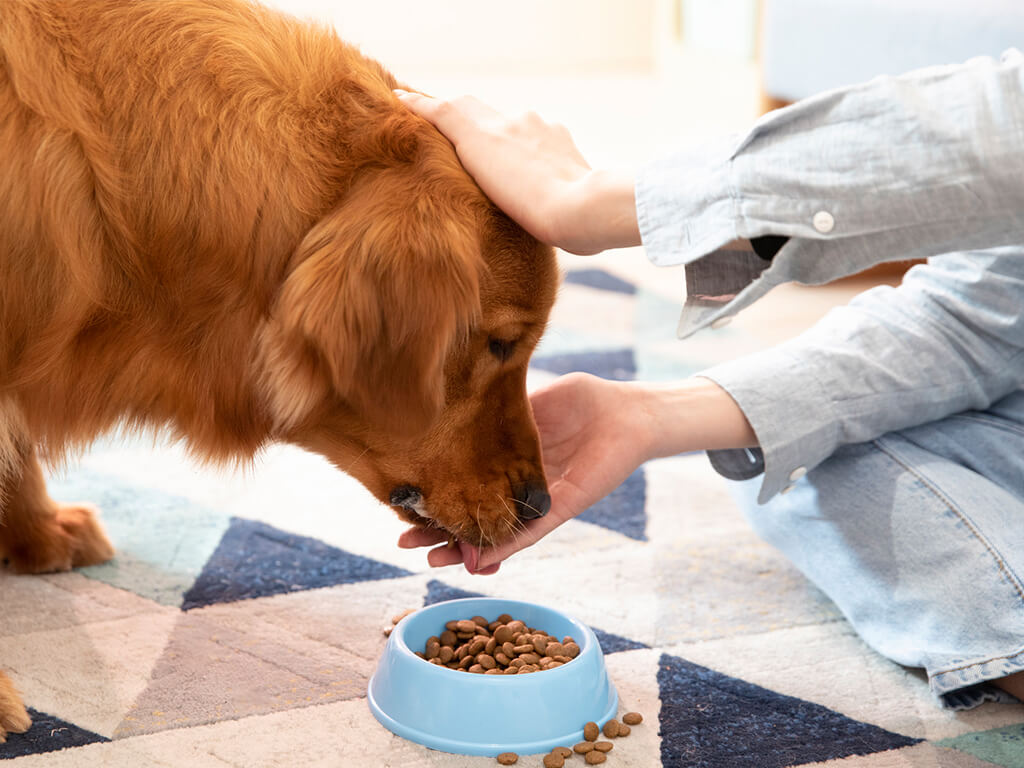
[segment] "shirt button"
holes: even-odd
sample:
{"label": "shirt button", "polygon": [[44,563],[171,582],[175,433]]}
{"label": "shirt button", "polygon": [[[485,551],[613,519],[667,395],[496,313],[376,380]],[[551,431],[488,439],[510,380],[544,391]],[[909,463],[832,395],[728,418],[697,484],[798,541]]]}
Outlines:
{"label": "shirt button", "polygon": [[727,325],[732,321],[732,317],[728,316],[724,316],[716,319],[710,323],[710,327],[717,330]]}
{"label": "shirt button", "polygon": [[790,473],[789,478],[790,482],[794,483],[804,477],[807,473],[807,468],[802,466],[795,469]]}
{"label": "shirt button", "polygon": [[819,233],[826,234],[832,231],[835,225],[834,217],[828,211],[820,211],[813,215],[813,226]]}

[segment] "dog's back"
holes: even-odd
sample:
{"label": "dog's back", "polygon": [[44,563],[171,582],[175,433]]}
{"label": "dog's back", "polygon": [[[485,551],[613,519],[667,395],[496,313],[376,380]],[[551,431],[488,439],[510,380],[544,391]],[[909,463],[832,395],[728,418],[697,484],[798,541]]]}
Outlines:
{"label": "dog's back", "polygon": [[265,436],[267,426],[252,399],[252,382],[243,380],[253,351],[241,340],[251,339],[289,268],[288,258],[310,227],[340,198],[357,167],[401,152],[413,122],[387,99],[394,79],[329,32],[239,0],[163,0],[151,3],[80,0],[40,3],[29,0],[4,0],[0,17],[0,388],[20,399],[32,434],[51,446],[88,439],[121,419],[176,423],[210,455],[252,450]]}

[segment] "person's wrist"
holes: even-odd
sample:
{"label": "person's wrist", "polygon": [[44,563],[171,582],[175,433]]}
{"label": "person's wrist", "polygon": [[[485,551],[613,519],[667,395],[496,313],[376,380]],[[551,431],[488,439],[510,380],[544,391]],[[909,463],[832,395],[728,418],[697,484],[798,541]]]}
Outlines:
{"label": "person's wrist", "polygon": [[636,213],[633,176],[627,171],[589,170],[578,179],[567,184],[559,199],[554,216],[554,244],[568,251],[582,255],[588,255],[612,248],[640,245],[640,237]]}
{"label": "person's wrist", "polygon": [[743,412],[729,394],[712,380],[701,377],[693,377],[671,384],[641,384],[641,395],[638,399],[643,416],[640,420],[646,435],[645,439],[647,459],[670,456],[690,451],[741,448],[757,446],[757,440]]}

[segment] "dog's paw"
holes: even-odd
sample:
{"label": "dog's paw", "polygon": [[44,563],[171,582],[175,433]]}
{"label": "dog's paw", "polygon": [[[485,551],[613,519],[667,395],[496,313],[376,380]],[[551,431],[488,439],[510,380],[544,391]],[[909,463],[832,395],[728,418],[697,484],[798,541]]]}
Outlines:
{"label": "dog's paw", "polygon": [[4,742],[8,733],[22,733],[28,730],[31,725],[31,720],[21,700],[10,681],[4,674],[0,671],[0,743]]}
{"label": "dog's paw", "polygon": [[94,507],[84,504],[59,504],[56,515],[44,522],[32,531],[32,538],[7,551],[4,558],[9,568],[15,572],[24,574],[66,571],[76,567],[100,564],[114,557],[114,549],[98,521],[98,513]]}
{"label": "dog's paw", "polygon": [[69,544],[72,568],[100,564],[114,557],[115,551],[113,546],[100,525],[96,508],[86,504],[61,504],[56,518]]}

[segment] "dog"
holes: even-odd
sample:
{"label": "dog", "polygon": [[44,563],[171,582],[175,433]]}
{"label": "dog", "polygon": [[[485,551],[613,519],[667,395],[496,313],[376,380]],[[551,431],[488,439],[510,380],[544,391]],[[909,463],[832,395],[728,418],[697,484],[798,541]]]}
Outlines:
{"label": "dog", "polygon": [[[20,573],[59,571],[106,561],[114,552],[90,505],[57,503],[48,496],[40,462],[60,462],[109,429],[165,428],[203,462],[243,462],[273,440],[321,453],[412,524],[436,527],[477,546],[500,542],[550,505],[537,433],[526,392],[526,369],[554,302],[559,273],[554,254],[491,205],[460,165],[453,148],[431,125],[404,109],[392,89],[408,87],[331,32],[242,0],[48,0],[3,0],[0,17],[0,554],[7,568]],[[28,717],[8,679],[0,675],[0,736],[28,728]]]}

